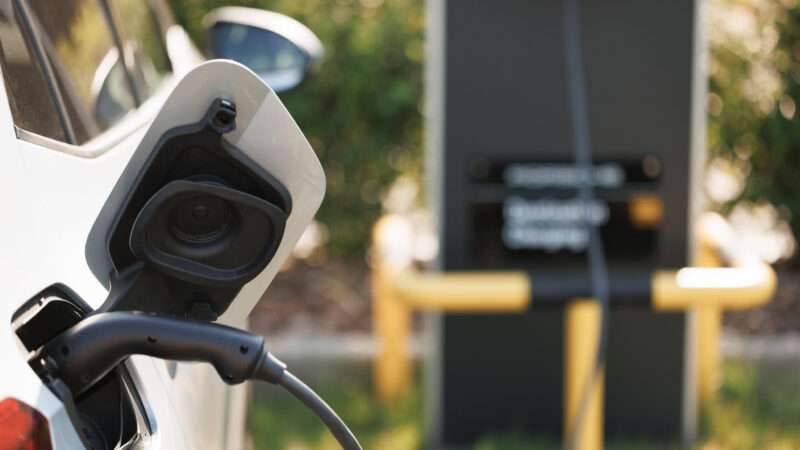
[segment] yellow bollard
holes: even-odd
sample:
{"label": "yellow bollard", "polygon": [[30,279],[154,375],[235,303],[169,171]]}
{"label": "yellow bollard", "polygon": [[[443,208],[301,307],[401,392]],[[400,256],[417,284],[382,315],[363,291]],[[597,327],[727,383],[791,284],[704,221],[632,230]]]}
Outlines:
{"label": "yellow bollard", "polygon": [[721,308],[700,306],[695,309],[697,324],[697,376],[698,402],[701,407],[707,405],[715,396],[720,384],[720,341],[722,317]]}
{"label": "yellow bollard", "polygon": [[[597,301],[589,299],[580,299],[570,302],[567,307],[565,319],[564,392],[564,446],[568,444],[580,410],[582,398],[587,381],[594,376],[596,353],[601,322],[601,307]],[[579,450],[603,450],[604,420],[604,369],[590,386],[591,394],[580,427],[580,434],[573,448]]]}
{"label": "yellow bollard", "polygon": [[384,266],[373,269],[372,276],[373,326],[379,348],[378,348],[374,366],[374,378],[378,397],[381,401],[390,402],[402,396],[408,389],[411,383],[412,369],[411,357],[408,346],[408,340],[411,333],[411,312],[408,306],[394,297],[393,289],[390,284],[391,280]]}
{"label": "yellow bollard", "polygon": [[[411,268],[408,245],[412,231],[408,224],[393,216],[386,216],[376,223],[373,235],[373,329],[379,348],[374,365],[375,387],[381,400],[392,400],[407,390],[412,378],[412,364],[408,343],[411,332],[411,315],[413,311],[430,311],[472,313],[513,313],[525,311],[533,301],[531,281],[527,274],[520,272],[493,272],[421,273]],[[719,344],[721,313],[723,309],[745,309],[759,306],[769,301],[776,287],[775,272],[765,264],[751,264],[722,268],[710,268],[721,264],[713,238],[725,233],[715,232],[702,239],[696,261],[699,267],[657,271],[651,275],[651,308],[656,311],[696,311],[698,320],[697,345],[697,388],[701,402],[712,399],[718,384]],[[593,300],[577,300],[568,305],[565,330],[565,429],[571,428],[586,378],[586,371],[592,367],[600,318],[599,306]],[[589,416],[585,425],[580,450],[602,448],[603,414],[601,380],[595,389]],[[646,203],[637,214],[653,218],[657,210]]]}
{"label": "yellow bollard", "polygon": [[[722,319],[722,309],[715,307],[702,306],[693,309],[696,319],[696,348],[697,386],[698,404],[701,408],[714,398],[719,386],[720,356],[719,348]],[[716,246],[705,234],[701,233],[695,259],[695,265],[699,267],[720,267],[722,263],[717,251]]]}
{"label": "yellow bollard", "polygon": [[371,275],[373,318],[373,332],[378,348],[373,364],[373,371],[376,394],[381,401],[390,402],[402,396],[410,387],[412,376],[412,362],[409,348],[412,308],[398,298],[395,289],[395,279],[399,273],[411,264],[411,254],[405,251],[411,238],[412,231],[407,222],[398,216],[388,215],[380,219],[373,228],[371,259],[372,268]]}

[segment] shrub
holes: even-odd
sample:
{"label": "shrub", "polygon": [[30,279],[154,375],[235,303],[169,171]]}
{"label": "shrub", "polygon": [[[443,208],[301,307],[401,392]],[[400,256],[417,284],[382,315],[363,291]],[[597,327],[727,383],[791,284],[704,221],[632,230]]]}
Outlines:
{"label": "shrub", "polygon": [[[322,162],[328,178],[326,198],[317,217],[328,228],[330,238],[329,253],[341,257],[362,257],[369,241],[370,227],[381,211],[380,198],[399,174],[418,175],[421,169],[422,118],[421,113],[424,11],[423,0],[245,0],[234,3],[277,11],[293,17],[310,27],[325,44],[326,55],[318,73],[298,90],[282,95],[283,101],[307,136]],[[202,16],[213,8],[233,3],[229,0],[172,0],[176,18],[202,46],[203,39]]]}
{"label": "shrub", "polygon": [[794,0],[780,2],[769,0],[713,0],[711,16],[712,55],[710,70],[709,120],[709,146],[711,157],[725,161],[728,168],[743,179],[741,191],[715,206],[725,212],[730,211],[736,204],[765,202],[775,205],[788,222],[796,239],[800,236],[800,123],[797,119],[797,104],[800,98],[800,8]]}

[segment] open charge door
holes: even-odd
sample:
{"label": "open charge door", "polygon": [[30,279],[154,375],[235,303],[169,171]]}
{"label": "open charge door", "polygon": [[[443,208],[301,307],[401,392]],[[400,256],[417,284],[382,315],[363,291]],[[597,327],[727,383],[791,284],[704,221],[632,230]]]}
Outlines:
{"label": "open charge door", "polygon": [[125,168],[98,217],[87,242],[86,255],[91,270],[103,284],[112,288],[101,310],[136,310],[240,325],[269,285],[317,210],[324,196],[325,180],[321,165],[305,137],[274,92],[254,73],[238,63],[219,60],[199,65],[177,83]]}

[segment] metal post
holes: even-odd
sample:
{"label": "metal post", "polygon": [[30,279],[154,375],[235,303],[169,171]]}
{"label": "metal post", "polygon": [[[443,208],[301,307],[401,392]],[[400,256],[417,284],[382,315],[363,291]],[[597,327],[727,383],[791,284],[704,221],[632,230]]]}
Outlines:
{"label": "metal post", "polygon": [[411,359],[408,346],[408,340],[411,330],[411,315],[407,305],[393,298],[392,290],[387,286],[387,278],[383,275],[384,270],[378,269],[373,272],[372,280],[373,284],[373,323],[379,346],[374,367],[376,388],[379,399],[383,401],[391,401],[397,399],[406,392],[411,383]]}
{"label": "metal post", "polygon": [[695,308],[697,320],[697,382],[699,406],[704,407],[715,397],[720,383],[720,352],[719,348],[721,331],[722,313],[721,309],[717,307],[700,307]]}
{"label": "metal post", "polygon": [[[720,308],[711,306],[701,306],[694,308],[697,324],[696,346],[697,382],[698,401],[701,408],[707,405],[715,396],[719,385],[720,359],[719,345],[721,332],[722,312]],[[722,265],[716,246],[702,231],[695,257],[695,265],[702,267],[718,267]]]}
{"label": "metal post", "polygon": [[373,332],[376,337],[378,347],[373,366],[376,393],[381,401],[390,402],[402,396],[410,387],[412,375],[412,363],[408,343],[411,332],[411,308],[397,298],[393,285],[398,270],[404,263],[398,265],[397,260],[393,262],[383,254],[391,250],[388,244],[392,238],[390,231],[391,227],[391,219],[383,218],[376,226],[373,232],[373,266],[371,276],[373,319]]}
{"label": "metal post", "polygon": [[[564,444],[568,443],[580,412],[582,396],[588,380],[592,378],[595,365],[595,355],[601,323],[601,308],[597,301],[590,299],[580,299],[568,303],[565,319],[564,391]],[[580,433],[574,446],[577,450],[603,450],[604,408],[604,369],[590,386],[591,394],[580,427]]]}

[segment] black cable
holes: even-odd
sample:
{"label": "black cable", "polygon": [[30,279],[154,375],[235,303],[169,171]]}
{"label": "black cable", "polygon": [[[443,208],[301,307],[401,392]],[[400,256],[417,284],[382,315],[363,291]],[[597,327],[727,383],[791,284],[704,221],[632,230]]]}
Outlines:
{"label": "black cable", "polygon": [[566,63],[573,130],[575,164],[582,175],[578,188],[578,196],[584,208],[584,222],[589,234],[588,259],[593,297],[601,305],[601,324],[599,332],[594,369],[587,377],[581,395],[577,414],[568,433],[567,449],[577,450],[577,445],[584,425],[586,413],[594,386],[599,380],[605,365],[608,337],[609,307],[609,283],[603,243],[598,228],[588,221],[590,205],[594,197],[594,181],[591,139],[585,85],[580,29],[580,17],[579,0],[564,0],[564,30]]}
{"label": "black cable", "polygon": [[359,442],[344,422],[328,404],[314,391],[294,375],[287,370],[287,366],[281,361],[268,352],[264,350],[259,363],[250,379],[257,379],[282,386],[315,413],[323,422],[344,450],[362,450]]}
{"label": "black cable", "polygon": [[328,428],[344,450],[362,450],[362,448],[354,435],[336,413],[325,401],[303,382],[287,370],[277,383],[284,388],[302,402],[318,416]]}
{"label": "black cable", "polygon": [[320,417],[344,450],[363,450],[356,438],[340,418],[315,392],[287,370],[287,366],[265,349],[263,338],[241,330],[217,324],[136,313],[111,312],[95,314],[83,320],[50,341],[35,354],[33,360],[40,361],[47,375],[64,382],[75,396],[84,392],[131,355],[138,354],[171,360],[205,362],[212,364],[223,380],[229,384],[237,384],[249,380],[261,380],[282,386]]}

